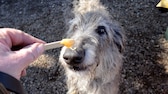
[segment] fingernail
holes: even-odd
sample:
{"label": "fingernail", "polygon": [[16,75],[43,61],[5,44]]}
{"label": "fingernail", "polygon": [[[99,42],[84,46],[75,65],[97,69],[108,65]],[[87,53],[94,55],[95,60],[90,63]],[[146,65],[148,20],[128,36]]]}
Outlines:
{"label": "fingernail", "polygon": [[37,51],[39,55],[43,53],[44,51],[44,45],[43,44],[39,44],[37,48]]}

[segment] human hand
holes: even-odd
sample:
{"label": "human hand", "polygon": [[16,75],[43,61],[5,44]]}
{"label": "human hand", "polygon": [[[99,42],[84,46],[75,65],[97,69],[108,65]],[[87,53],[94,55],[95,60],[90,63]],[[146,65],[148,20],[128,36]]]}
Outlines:
{"label": "human hand", "polygon": [[[19,30],[8,28],[3,28],[1,29],[0,30],[0,71],[8,74],[14,77],[19,80],[20,80],[20,77],[25,75],[26,73],[26,69],[28,65],[36,59],[43,53],[44,49],[43,45],[45,42],[32,36],[25,33]],[[19,46],[19,50],[18,48]]]}

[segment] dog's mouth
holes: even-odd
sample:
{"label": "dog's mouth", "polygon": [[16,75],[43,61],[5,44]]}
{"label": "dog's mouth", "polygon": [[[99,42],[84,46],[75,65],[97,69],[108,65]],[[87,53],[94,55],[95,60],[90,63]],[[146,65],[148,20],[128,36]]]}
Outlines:
{"label": "dog's mouth", "polygon": [[69,66],[70,69],[76,71],[83,71],[87,69],[87,67],[83,66]]}

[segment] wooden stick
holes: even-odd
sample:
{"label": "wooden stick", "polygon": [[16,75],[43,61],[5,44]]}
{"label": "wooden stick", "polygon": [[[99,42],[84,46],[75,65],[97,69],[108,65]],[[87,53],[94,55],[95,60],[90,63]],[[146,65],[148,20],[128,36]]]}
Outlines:
{"label": "wooden stick", "polygon": [[57,42],[53,42],[45,44],[44,45],[44,49],[47,50],[57,48],[64,46],[64,45],[59,43],[62,41],[55,41]]}
{"label": "wooden stick", "polygon": [[67,48],[71,48],[74,44],[74,40],[72,39],[63,39],[60,41],[53,42],[45,44],[44,45],[44,49],[47,50],[55,48],[60,48],[58,47],[66,46]]}

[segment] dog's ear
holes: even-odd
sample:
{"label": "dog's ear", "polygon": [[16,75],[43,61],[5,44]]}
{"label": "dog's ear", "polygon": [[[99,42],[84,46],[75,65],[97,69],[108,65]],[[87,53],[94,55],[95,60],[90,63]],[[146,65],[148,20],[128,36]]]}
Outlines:
{"label": "dog's ear", "polygon": [[111,27],[111,29],[113,32],[113,39],[114,43],[118,48],[120,53],[122,53],[124,51],[125,39],[125,33],[122,27],[116,24],[115,26],[114,23]]}

